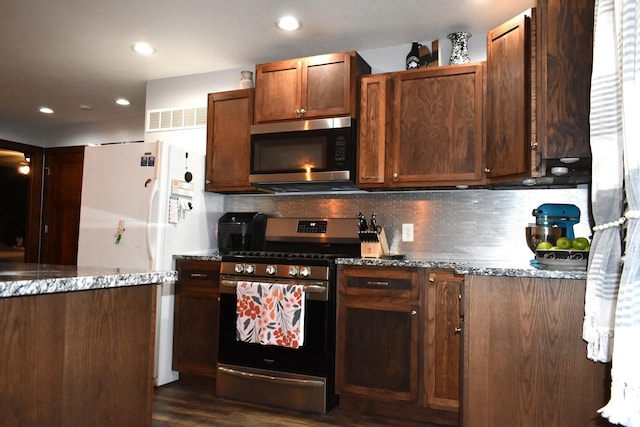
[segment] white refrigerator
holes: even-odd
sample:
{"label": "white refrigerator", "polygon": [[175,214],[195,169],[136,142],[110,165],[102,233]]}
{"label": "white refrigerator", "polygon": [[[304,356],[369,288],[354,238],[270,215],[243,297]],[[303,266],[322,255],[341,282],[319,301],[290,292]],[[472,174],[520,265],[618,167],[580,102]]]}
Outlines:
{"label": "white refrigerator", "polygon": [[[98,145],[85,147],[77,266],[114,267],[124,269],[138,269],[154,271],[168,271],[174,269],[173,254],[203,255],[210,252],[211,240],[207,218],[204,192],[205,156],[181,147],[158,141]],[[155,382],[157,386],[175,381],[179,374],[171,369],[173,333],[173,309],[174,301],[173,282],[158,286],[156,337]]]}

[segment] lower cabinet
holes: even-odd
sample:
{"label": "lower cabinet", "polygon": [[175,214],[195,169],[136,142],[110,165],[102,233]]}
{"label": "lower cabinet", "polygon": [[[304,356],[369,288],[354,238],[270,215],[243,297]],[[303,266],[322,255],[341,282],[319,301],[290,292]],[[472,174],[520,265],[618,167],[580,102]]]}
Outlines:
{"label": "lower cabinet", "polygon": [[200,376],[215,377],[217,364],[218,352],[219,285],[220,261],[214,261],[177,259],[176,264],[178,278],[175,287],[173,369],[183,374],[192,374]]}
{"label": "lower cabinet", "polygon": [[596,411],[607,403],[609,382],[607,377],[610,365],[589,361],[586,357],[586,344],[581,337],[584,312],[585,280],[475,276],[465,276],[464,303],[465,325],[464,338],[465,358],[463,376],[463,427],[510,426],[549,426],[578,427],[610,425]]}
{"label": "lower cabinet", "polygon": [[[451,318],[459,319],[459,291],[452,295],[440,288],[451,286],[452,274],[440,272],[431,274],[420,268],[345,266],[340,268],[338,282],[338,307],[336,381],[341,406],[368,412],[452,425],[457,424],[460,347],[459,335],[452,329],[452,340],[435,331]],[[452,296],[451,300],[442,305],[442,298],[430,305],[427,277],[435,279],[432,285],[435,297]],[[427,349],[444,343],[447,348]],[[460,289],[461,277],[457,281],[457,289]],[[444,354],[451,350],[457,354],[453,355]],[[450,309],[452,313],[443,312]]]}

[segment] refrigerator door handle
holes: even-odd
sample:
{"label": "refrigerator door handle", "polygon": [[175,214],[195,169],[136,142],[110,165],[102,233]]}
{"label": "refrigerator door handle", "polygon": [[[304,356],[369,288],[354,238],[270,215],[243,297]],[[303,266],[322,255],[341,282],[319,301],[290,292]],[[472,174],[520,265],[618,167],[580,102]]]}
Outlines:
{"label": "refrigerator door handle", "polygon": [[146,235],[147,251],[149,259],[149,267],[151,270],[155,270],[155,258],[154,253],[155,249],[152,244],[153,210],[153,204],[155,200],[156,196],[158,192],[158,181],[157,177],[154,177],[153,184],[148,203],[148,208],[146,226]]}

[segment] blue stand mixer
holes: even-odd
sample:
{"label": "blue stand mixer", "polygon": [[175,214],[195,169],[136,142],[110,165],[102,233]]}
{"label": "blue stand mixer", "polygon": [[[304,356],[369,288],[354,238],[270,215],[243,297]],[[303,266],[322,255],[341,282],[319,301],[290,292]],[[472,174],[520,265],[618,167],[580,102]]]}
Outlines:
{"label": "blue stand mixer", "polygon": [[535,253],[537,246],[540,242],[547,241],[555,245],[556,240],[561,237],[567,237],[572,240],[575,238],[573,226],[580,222],[580,210],[577,206],[570,204],[557,204],[547,203],[539,206],[533,210],[532,215],[536,218],[535,223],[526,227],[526,238],[529,248]]}

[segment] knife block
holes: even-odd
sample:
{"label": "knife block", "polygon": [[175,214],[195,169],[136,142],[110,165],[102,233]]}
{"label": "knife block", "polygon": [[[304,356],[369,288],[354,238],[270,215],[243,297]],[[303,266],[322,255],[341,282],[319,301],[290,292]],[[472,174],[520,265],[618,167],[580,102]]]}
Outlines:
{"label": "knife block", "polygon": [[361,257],[366,258],[377,258],[389,255],[389,248],[385,232],[383,227],[380,227],[380,232],[371,231],[361,232],[359,233],[361,242]]}

